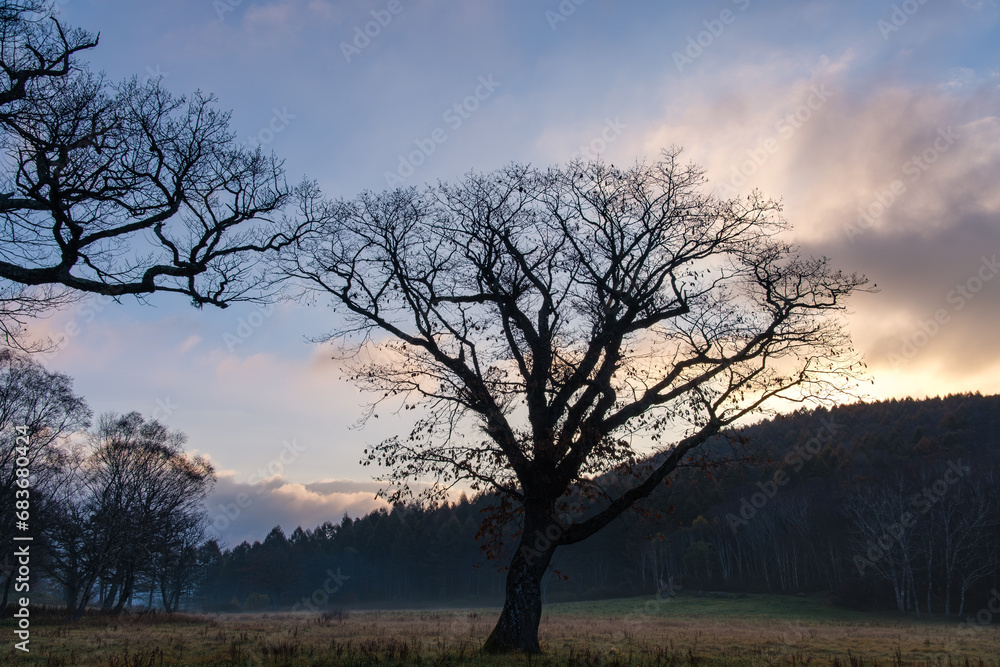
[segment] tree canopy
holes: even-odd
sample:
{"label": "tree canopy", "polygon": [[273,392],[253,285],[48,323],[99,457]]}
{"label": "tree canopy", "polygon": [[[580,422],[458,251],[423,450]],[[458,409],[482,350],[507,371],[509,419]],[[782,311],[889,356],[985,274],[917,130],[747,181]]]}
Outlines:
{"label": "tree canopy", "polygon": [[282,247],[289,239],[272,224],[289,197],[281,162],[272,155],[237,144],[229,127],[229,114],[218,110],[212,95],[175,96],[157,80],[112,82],[90,71],[80,54],[97,46],[98,38],[83,31],[66,29],[42,1],[5,2],[0,17],[0,146],[5,158],[0,174],[0,329],[8,344],[24,344],[23,323],[87,292],[118,298],[170,291],[188,296],[195,305],[224,305],[263,296],[259,254]]}
{"label": "tree canopy", "polygon": [[[324,201],[315,187],[300,191],[303,214],[319,222],[284,257],[284,271],[310,289],[330,296],[346,324],[332,333],[356,361],[352,379],[377,394],[374,407],[389,400],[424,411],[410,435],[391,438],[367,451],[366,462],[389,468],[395,501],[407,494],[411,480],[432,480],[431,497],[457,484],[500,494],[520,515],[522,542],[509,570],[507,603],[488,648],[537,651],[538,583],[556,547],[586,539],[657,487],[693,448],[776,399],[797,401],[834,396],[849,386],[861,368],[837,315],[866,279],[834,269],[826,258],[803,258],[780,236],[788,229],[777,202],[758,195],[723,200],[703,193],[703,170],[683,163],[676,148],[654,163],[621,168],[595,161],[547,169],[513,165],[489,174],[471,174],[457,183],[364,194],[352,200]],[[593,480],[609,470],[631,478],[622,492],[609,497]],[[648,460],[654,446],[663,455]]]}

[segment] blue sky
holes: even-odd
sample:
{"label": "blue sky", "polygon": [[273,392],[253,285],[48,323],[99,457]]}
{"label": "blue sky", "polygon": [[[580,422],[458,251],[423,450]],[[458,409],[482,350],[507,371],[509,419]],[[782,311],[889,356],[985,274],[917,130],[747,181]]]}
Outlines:
{"label": "blue sky", "polygon": [[[241,141],[260,142],[284,159],[289,181],[312,178],[333,196],[458,177],[470,169],[489,170],[513,161],[541,165],[563,162],[583,151],[616,163],[654,158],[673,143],[706,168],[711,184],[724,195],[757,189],[783,200],[797,240],[808,253],[831,256],[838,265],[868,274],[883,291],[855,300],[851,330],[873,373],[872,397],[937,395],[957,391],[1000,392],[1000,347],[997,343],[1000,284],[994,257],[1000,250],[1000,13],[995,0],[765,2],[760,0],[674,2],[381,0],[349,3],[318,0],[174,0],[169,3],[69,0],[56,3],[64,22],[100,33],[101,43],[87,59],[112,80],[159,75],[174,93],[214,92]],[[188,433],[190,447],[209,454],[221,472],[211,513],[225,542],[259,538],[277,522],[289,530],[373,508],[371,470],[357,465],[364,446],[406,426],[403,420],[382,419],[377,428],[351,429],[365,399],[344,381],[329,351],[307,342],[334,327],[328,309],[291,304],[196,311],[180,299],[157,295],[146,304],[87,301],[38,323],[37,330],[65,335],[63,346],[44,363],[71,376],[96,410],[142,411]]]}

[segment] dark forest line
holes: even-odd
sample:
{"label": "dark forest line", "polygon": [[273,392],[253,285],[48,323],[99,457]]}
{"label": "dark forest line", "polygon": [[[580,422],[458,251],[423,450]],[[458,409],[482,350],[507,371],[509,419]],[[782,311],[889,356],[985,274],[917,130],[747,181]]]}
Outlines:
{"label": "dark forest line", "polygon": [[[692,463],[637,508],[584,543],[560,549],[543,584],[545,602],[704,591],[828,594],[835,603],[858,609],[883,609],[924,616],[964,616],[986,604],[1000,583],[1000,397],[966,394],[922,400],[893,400],[800,411],[746,427],[737,438],[717,438],[702,459]],[[199,572],[190,590],[189,604],[208,610],[325,609],[398,606],[498,604],[503,601],[503,571],[517,526],[483,530],[493,498],[464,496],[455,503],[429,508],[402,505],[310,529],[297,528],[289,535],[276,526],[263,541],[223,550],[213,541],[201,547]]]}

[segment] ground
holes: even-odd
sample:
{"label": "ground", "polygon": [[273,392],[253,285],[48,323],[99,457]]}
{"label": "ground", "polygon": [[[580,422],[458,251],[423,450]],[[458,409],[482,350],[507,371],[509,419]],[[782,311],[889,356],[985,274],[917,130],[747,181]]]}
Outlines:
{"label": "ground", "polygon": [[138,667],[173,665],[493,665],[828,665],[843,667],[917,665],[1000,666],[1000,626],[983,626],[856,613],[831,607],[820,598],[771,596],[717,596],[658,599],[651,597],[546,605],[540,632],[543,656],[498,658],[478,656],[476,651],[491,630],[499,609],[368,611],[337,614],[279,613],[193,616],[132,615],[116,619],[89,617],[75,625],[64,625],[37,613],[32,623],[29,655],[15,649],[11,619],[4,619],[1,633],[9,638],[0,649],[0,664],[15,665]]}

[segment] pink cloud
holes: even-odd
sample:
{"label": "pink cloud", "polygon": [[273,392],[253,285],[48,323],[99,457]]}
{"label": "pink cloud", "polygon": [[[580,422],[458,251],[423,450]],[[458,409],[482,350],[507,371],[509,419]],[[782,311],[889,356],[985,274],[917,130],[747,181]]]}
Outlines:
{"label": "pink cloud", "polygon": [[338,523],[345,514],[356,518],[387,504],[376,499],[374,487],[368,490],[356,490],[357,483],[344,482],[345,490],[337,490],[335,481],[318,485],[322,490],[312,490],[312,486],[290,482],[280,477],[276,477],[251,483],[238,481],[235,472],[226,471],[219,474],[217,485],[207,503],[208,512],[209,536],[230,547],[246,541],[262,540],[270,529],[279,524],[287,535],[300,526],[306,529],[314,528],[327,521]]}

